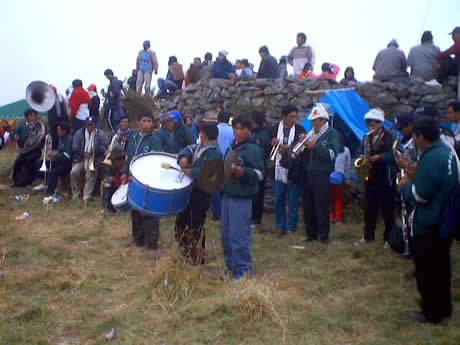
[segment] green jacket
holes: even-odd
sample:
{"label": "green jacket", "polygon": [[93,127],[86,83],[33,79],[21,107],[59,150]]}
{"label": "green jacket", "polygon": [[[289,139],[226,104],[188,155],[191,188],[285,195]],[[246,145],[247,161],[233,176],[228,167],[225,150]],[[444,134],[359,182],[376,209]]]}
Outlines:
{"label": "green jacket", "polygon": [[58,149],[55,161],[58,162],[65,162],[69,161],[72,162],[72,152],[73,136],[69,134],[64,137],[59,137],[59,142]]}
{"label": "green jacket", "polygon": [[178,155],[178,164],[182,158],[187,157],[192,162],[190,167],[192,171],[191,179],[196,180],[199,176],[202,168],[208,160],[222,160],[222,156],[218,148],[217,143],[214,142],[199,152],[197,150],[203,146],[197,144],[191,145],[180,151]]}
{"label": "green jacket", "polygon": [[457,185],[458,175],[456,159],[453,150],[439,140],[430,147],[426,149],[422,152],[415,177],[412,183],[407,183],[402,186],[401,193],[406,201],[412,201],[416,203],[415,213],[413,223],[413,235],[427,235],[435,233],[439,230],[442,212],[449,196],[450,191]]}
{"label": "green jacket", "polygon": [[190,145],[194,144],[195,140],[193,134],[191,130],[188,126],[182,125],[171,133],[166,129],[163,126],[157,133],[160,138],[163,151],[169,153],[176,154],[183,149]]}
{"label": "green jacket", "polygon": [[[20,138],[17,144],[20,148],[23,148],[25,142],[29,137],[30,133],[30,129],[28,127],[26,122],[22,122],[15,130],[15,134],[19,135]],[[38,133],[41,128],[41,126],[39,122],[37,122],[34,126],[34,130]],[[40,149],[42,145],[39,145]]]}
{"label": "green jacket", "polygon": [[132,160],[137,156],[144,153],[153,152],[162,152],[162,147],[161,142],[159,138],[156,133],[152,132],[142,136],[139,132],[132,135],[129,140],[126,151],[127,155],[127,161],[126,159],[122,172],[128,174],[129,172],[129,168]]}
{"label": "green jacket", "polygon": [[329,176],[335,169],[335,160],[337,155],[343,151],[343,144],[338,133],[334,128],[330,128],[326,134],[319,138],[314,149],[312,150],[305,150],[301,157],[302,159],[304,171],[307,179],[323,176]]}
{"label": "green jacket", "polygon": [[268,157],[269,153],[269,150],[271,146],[271,143],[268,131],[266,128],[261,128],[253,131],[253,140],[256,145],[260,148],[263,154],[264,161],[266,161]]}
{"label": "green jacket", "polygon": [[245,173],[240,177],[236,179],[235,183],[230,184],[226,183],[223,188],[223,193],[230,197],[251,199],[258,191],[259,182],[263,180],[265,172],[263,156],[261,150],[256,144],[245,142],[241,144],[233,144],[228,150],[225,156],[227,158],[231,151],[236,151],[240,159],[240,165],[244,167]]}

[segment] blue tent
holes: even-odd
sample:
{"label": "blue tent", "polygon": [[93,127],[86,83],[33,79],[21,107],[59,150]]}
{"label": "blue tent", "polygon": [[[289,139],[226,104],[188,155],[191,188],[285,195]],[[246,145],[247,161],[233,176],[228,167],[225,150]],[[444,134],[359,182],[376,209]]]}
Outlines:
{"label": "blue tent", "polygon": [[[338,115],[345,123],[354,134],[358,140],[361,140],[369,130],[364,120],[364,115],[370,110],[369,106],[354,89],[339,89],[335,90],[331,90],[322,95],[321,102],[326,103],[331,105],[333,113]],[[308,130],[311,128],[311,121],[307,119],[308,115],[301,124],[304,127]],[[385,121],[385,127],[392,127],[393,123],[389,121]]]}

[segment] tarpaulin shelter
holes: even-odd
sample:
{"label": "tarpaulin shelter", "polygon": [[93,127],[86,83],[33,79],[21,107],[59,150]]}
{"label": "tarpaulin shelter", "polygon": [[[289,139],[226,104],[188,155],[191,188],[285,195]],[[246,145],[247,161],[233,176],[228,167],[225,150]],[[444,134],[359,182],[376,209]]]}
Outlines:
{"label": "tarpaulin shelter", "polygon": [[[31,108],[30,107],[25,99],[23,99],[15,102],[0,106],[0,119],[3,120],[11,120],[15,119],[20,120],[24,119],[24,113],[27,109]],[[47,118],[47,112],[43,112],[45,113],[41,113],[42,118]]]}

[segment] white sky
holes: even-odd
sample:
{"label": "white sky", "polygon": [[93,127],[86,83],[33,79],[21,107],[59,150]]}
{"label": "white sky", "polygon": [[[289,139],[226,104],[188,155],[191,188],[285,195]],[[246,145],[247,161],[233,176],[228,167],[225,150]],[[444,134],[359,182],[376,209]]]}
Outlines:
{"label": "white sky", "polygon": [[55,85],[62,94],[75,78],[82,79],[85,87],[94,82],[100,88],[108,86],[102,71],[111,67],[120,80],[128,77],[135,66],[135,59],[144,39],[150,39],[159,60],[159,76],[166,77],[168,56],[176,55],[186,71],[195,56],[203,57],[208,50],[215,56],[221,48],[229,51],[229,59],[248,58],[257,68],[260,61],[257,49],[265,44],[276,58],[287,54],[295,44],[296,34],[301,31],[307,33],[307,41],[316,50],[315,72],[319,73],[321,62],[337,63],[342,69],[340,78],[345,67],[354,66],[357,80],[369,80],[372,75],[371,67],[375,56],[394,37],[407,54],[411,46],[419,44],[422,30],[432,30],[435,42],[443,50],[451,46],[452,40],[448,34],[456,26],[460,26],[460,0],[362,0],[296,1],[252,0],[240,1],[204,0],[149,1],[127,0],[116,1],[94,0],[0,0],[0,105],[23,98],[27,84],[34,80],[42,80]]}

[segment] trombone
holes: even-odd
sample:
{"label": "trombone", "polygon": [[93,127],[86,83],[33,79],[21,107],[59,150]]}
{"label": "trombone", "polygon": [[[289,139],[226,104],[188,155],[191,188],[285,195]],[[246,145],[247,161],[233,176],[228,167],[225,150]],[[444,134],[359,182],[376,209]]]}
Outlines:
{"label": "trombone", "polygon": [[276,159],[276,156],[281,146],[281,139],[280,142],[276,145],[272,146],[272,148],[270,154],[270,160],[273,161]]}

